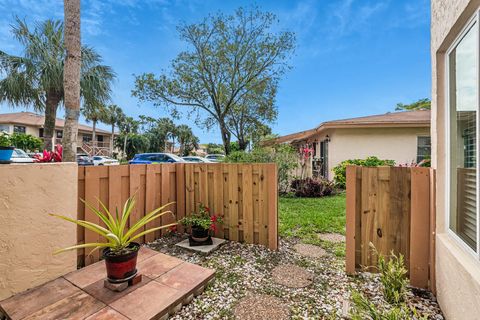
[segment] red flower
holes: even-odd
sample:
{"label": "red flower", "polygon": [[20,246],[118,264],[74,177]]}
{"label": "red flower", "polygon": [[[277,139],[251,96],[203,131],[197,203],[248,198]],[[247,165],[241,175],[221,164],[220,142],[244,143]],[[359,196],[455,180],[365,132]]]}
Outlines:
{"label": "red flower", "polygon": [[217,220],[217,216],[211,216],[211,218],[210,218],[212,222],[216,222]]}
{"label": "red flower", "polygon": [[216,232],[216,225],[212,223],[210,226],[210,229],[215,232]]}
{"label": "red flower", "polygon": [[210,212],[210,211],[209,207],[204,207],[204,209],[206,212]]}
{"label": "red flower", "polygon": [[177,231],[177,227],[175,224],[174,226],[170,226],[169,229],[170,232],[176,232]]}

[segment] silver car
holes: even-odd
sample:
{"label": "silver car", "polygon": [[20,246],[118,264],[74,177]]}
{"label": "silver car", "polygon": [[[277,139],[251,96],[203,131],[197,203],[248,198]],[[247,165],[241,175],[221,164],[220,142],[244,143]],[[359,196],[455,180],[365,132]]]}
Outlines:
{"label": "silver car", "polygon": [[11,158],[11,162],[14,163],[33,163],[34,161],[34,159],[28,156],[26,152],[20,149],[14,149]]}

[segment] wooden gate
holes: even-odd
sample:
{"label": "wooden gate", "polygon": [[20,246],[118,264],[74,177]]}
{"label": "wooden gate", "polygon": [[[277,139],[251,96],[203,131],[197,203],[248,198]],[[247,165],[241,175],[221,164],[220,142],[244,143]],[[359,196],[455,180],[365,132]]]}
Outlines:
{"label": "wooden gate", "polygon": [[368,244],[372,243],[380,254],[388,255],[392,250],[397,254],[401,253],[405,258],[411,284],[416,287],[427,288],[434,290],[434,232],[435,228],[434,209],[434,171],[429,168],[391,167],[366,167],[348,166],[347,171],[347,212],[346,267],[347,273],[352,274],[359,268],[365,268],[370,271],[374,271],[377,264],[377,256]]}
{"label": "wooden gate", "polygon": [[[264,245],[275,251],[278,246],[278,221],[277,170],[275,164],[176,164],[130,165],[87,167],[79,167],[78,182],[78,196],[99,209],[98,198],[111,210],[121,209],[128,197],[135,195],[137,205],[130,218],[130,222],[135,222],[153,209],[171,202],[176,203],[168,208],[175,216],[164,216],[146,227],[152,227],[177,221],[197,210],[200,202],[209,207],[213,213],[223,215],[224,222],[214,235],[231,240]],[[79,226],[77,235],[78,243],[97,242],[100,236]],[[79,200],[78,205],[78,218],[100,223],[99,218]],[[99,251],[85,259],[85,250],[79,250],[78,257],[80,265],[93,263],[99,260]],[[138,242],[150,242],[161,236],[162,231],[143,236]],[[179,226],[179,232],[184,230]]]}

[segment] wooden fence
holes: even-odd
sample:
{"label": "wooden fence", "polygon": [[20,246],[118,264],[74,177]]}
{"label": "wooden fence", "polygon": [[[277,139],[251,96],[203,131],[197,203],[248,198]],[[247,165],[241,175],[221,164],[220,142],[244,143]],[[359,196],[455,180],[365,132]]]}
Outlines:
{"label": "wooden fence", "polygon": [[[164,204],[176,202],[169,208],[175,216],[164,216],[146,227],[152,227],[173,222],[195,211],[200,203],[209,207],[213,213],[223,215],[224,224],[219,226],[215,236],[231,240],[265,245],[275,251],[278,246],[278,224],[277,209],[278,205],[277,186],[277,171],[276,164],[176,164],[131,165],[88,167],[79,167],[78,182],[78,197],[99,208],[97,197],[111,210],[121,209],[125,201],[132,195],[136,196],[137,205],[130,218],[130,222],[136,221],[152,210]],[[79,200],[78,205],[78,218],[100,223],[98,217]],[[100,239],[94,232],[78,227],[78,243],[96,242]],[[85,250],[79,250],[78,260],[80,265],[93,263],[99,260],[99,251],[85,258]],[[162,231],[144,236],[139,242],[148,242],[162,236]],[[184,230],[179,226],[179,232]]]}
{"label": "wooden fence", "polygon": [[374,272],[377,264],[377,255],[371,250],[369,243],[373,244],[380,254],[388,255],[392,249],[396,254],[401,253],[405,258],[411,285],[422,288],[428,288],[434,291],[434,270],[434,232],[435,228],[434,195],[434,171],[429,168],[383,167],[364,167],[348,166],[347,171],[347,188],[346,267],[347,273],[352,274],[361,267]]}

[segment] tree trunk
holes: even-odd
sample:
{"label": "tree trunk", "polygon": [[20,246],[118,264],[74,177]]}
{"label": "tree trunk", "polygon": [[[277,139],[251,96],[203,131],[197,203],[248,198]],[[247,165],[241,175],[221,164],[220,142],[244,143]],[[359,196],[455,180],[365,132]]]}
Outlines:
{"label": "tree trunk", "polygon": [[65,124],[63,135],[63,161],[70,162],[74,162],[76,159],[78,130],[78,122],[80,110],[80,78],[81,66],[80,9],[80,0],[64,0],[64,21],[65,25],[64,32],[64,39],[66,51],[66,56],[64,66]]}
{"label": "tree trunk", "polygon": [[44,145],[44,149],[52,151],[54,147],[54,144],[52,140],[55,135],[55,126],[57,109],[60,102],[60,97],[58,93],[50,91],[51,92],[47,92],[46,99],[45,115],[44,124],[44,139],[45,143]]}
{"label": "tree trunk", "polygon": [[114,132],[115,124],[113,123],[111,127],[111,131],[110,144],[110,156],[112,156],[113,158],[114,142]]}
{"label": "tree trunk", "polygon": [[219,123],[222,139],[223,143],[226,156],[230,154],[230,146],[231,134],[228,130],[225,124],[226,123],[221,122]]}
{"label": "tree trunk", "polygon": [[94,156],[96,151],[95,149],[97,145],[96,136],[96,122],[98,121],[94,119],[92,122],[92,144]]}
{"label": "tree trunk", "polygon": [[246,150],[248,145],[248,141],[244,141],[246,140],[243,138],[239,139],[238,140],[239,148],[240,150],[245,151]]}
{"label": "tree trunk", "polygon": [[126,159],[124,160],[128,160],[126,152],[127,141],[128,133],[125,133],[124,141],[123,150],[123,157]]}

